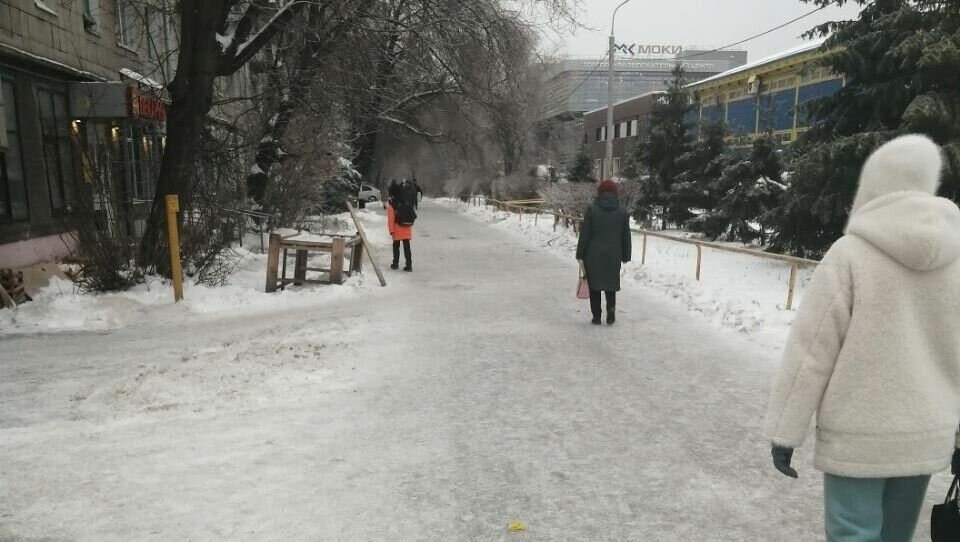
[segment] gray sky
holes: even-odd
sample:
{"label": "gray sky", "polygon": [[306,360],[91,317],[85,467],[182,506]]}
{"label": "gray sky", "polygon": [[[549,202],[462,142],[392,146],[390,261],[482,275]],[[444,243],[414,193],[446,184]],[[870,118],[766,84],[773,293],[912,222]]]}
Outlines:
{"label": "gray sky", "polygon": [[[633,0],[618,13],[616,33],[617,43],[665,44],[713,48],[732,43],[776,26],[812,10],[814,6],[795,0]],[[605,54],[612,12],[621,0],[584,0],[579,22],[597,30],[580,30],[574,35],[548,36],[543,38],[542,49],[547,53],[580,55],[600,58]],[[766,36],[740,46],[749,51],[749,60],[755,60],[802,43],[800,35],[817,24],[830,20],[856,18],[860,8],[849,4],[842,8],[831,7]]]}

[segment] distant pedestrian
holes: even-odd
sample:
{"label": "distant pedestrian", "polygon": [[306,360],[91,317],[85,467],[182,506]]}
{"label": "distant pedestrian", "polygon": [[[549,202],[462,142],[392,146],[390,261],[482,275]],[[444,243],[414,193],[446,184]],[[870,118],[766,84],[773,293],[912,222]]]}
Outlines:
{"label": "distant pedestrian", "polygon": [[599,185],[596,201],[585,211],[576,254],[589,285],[592,323],[599,326],[602,322],[601,295],[605,292],[607,304],[607,324],[614,325],[616,318],[616,294],[620,289],[621,264],[631,261],[632,243],[628,214],[620,204],[618,198],[618,186],[613,180],[606,180]]}
{"label": "distant pedestrian", "polygon": [[415,176],[412,180],[412,183],[415,190],[416,195],[415,206],[418,209],[419,202],[421,202],[423,198],[423,191],[418,182]]}
{"label": "distant pedestrian", "polygon": [[408,198],[404,196],[403,186],[392,182],[390,189],[388,209],[388,230],[391,235],[393,243],[393,260],[390,268],[395,270],[399,268],[400,248],[402,243],[406,264],[403,271],[412,272],[412,259],[411,242],[413,235],[413,226],[416,219],[416,213]]}
{"label": "distant pedestrian", "polygon": [[400,197],[404,199],[413,209],[417,209],[417,191],[412,182],[407,179],[403,179],[400,184]]}
{"label": "distant pedestrian", "polygon": [[808,287],[787,341],[779,374],[771,394],[765,431],[772,444],[773,464],[782,473],[796,479],[797,473],[790,465],[794,449],[803,444],[812,418],[816,412],[815,468],[824,472],[825,525],[827,541],[864,541],[907,542],[912,540],[931,475],[953,464],[954,473],[960,468],[960,434],[960,335],[955,328],[960,315],[960,209],[950,200],[936,197],[943,163],[940,149],[924,136],[904,136],[885,144],[864,165],[846,234],[829,249]]}

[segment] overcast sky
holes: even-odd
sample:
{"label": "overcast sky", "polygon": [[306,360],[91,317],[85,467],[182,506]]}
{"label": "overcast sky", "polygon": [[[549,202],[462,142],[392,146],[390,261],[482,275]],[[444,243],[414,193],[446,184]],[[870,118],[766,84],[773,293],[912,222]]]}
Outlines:
{"label": "overcast sky", "polygon": [[[617,43],[662,44],[716,48],[762,32],[811,11],[815,7],[796,0],[633,0],[618,13],[616,33]],[[575,35],[547,36],[542,43],[545,53],[580,55],[599,58],[605,54],[609,32],[610,18],[614,8],[623,0],[584,0],[580,21],[596,31],[580,30]],[[857,6],[849,4],[842,8],[831,7],[766,36],[749,42],[740,47],[747,49],[752,61],[802,43],[801,34],[819,23],[830,20],[856,18],[859,11]]]}

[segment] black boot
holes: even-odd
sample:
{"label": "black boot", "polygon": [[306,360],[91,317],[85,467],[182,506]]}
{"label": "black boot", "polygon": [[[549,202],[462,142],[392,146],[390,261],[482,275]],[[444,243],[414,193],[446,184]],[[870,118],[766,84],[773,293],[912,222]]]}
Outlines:
{"label": "black boot", "polygon": [[398,262],[393,262],[390,267],[392,270],[396,270],[400,267],[399,266]]}
{"label": "black boot", "polygon": [[601,319],[601,315],[595,314],[597,315],[594,315],[591,323],[594,325],[601,325],[602,321]]}
{"label": "black boot", "polygon": [[411,263],[407,263],[403,270],[406,272],[411,272],[413,271]]}
{"label": "black boot", "polygon": [[607,320],[607,324],[610,325],[614,325],[616,321],[615,311],[608,311]]}

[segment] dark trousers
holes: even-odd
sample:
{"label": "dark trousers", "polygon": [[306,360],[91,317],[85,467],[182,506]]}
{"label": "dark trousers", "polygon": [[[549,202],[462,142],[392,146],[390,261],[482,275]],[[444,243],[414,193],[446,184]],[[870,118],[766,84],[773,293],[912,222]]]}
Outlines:
{"label": "dark trousers", "polygon": [[[596,317],[600,317],[602,313],[601,306],[601,296],[602,292],[597,290],[590,290],[590,302],[592,314]],[[616,291],[607,291],[606,293],[607,309],[608,313],[613,313],[616,309]]]}
{"label": "dark trousers", "polygon": [[[412,264],[411,243],[410,239],[402,241],[404,251],[404,255],[407,266]],[[393,264],[399,264],[400,253],[400,249],[401,241],[393,241]]]}

